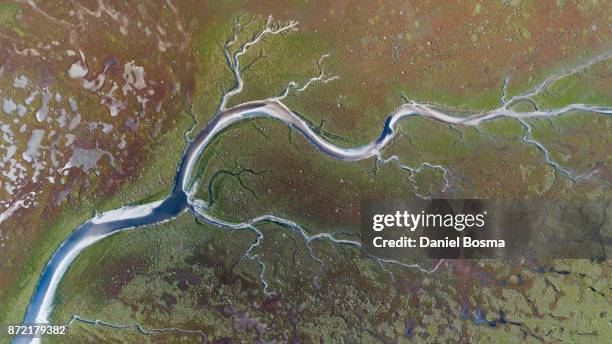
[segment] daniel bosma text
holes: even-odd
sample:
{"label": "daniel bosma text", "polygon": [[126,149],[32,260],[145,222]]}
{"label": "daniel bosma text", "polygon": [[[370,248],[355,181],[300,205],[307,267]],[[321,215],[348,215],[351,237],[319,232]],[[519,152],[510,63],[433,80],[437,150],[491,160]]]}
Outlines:
{"label": "daniel bosma text", "polygon": [[[468,229],[482,229],[485,225],[485,220],[486,212],[475,214],[427,214],[423,211],[416,214],[405,211],[396,211],[395,214],[378,214],[373,216],[372,229],[376,232],[380,232],[388,227],[405,229],[413,232],[418,228],[437,228],[441,229],[452,228],[456,231],[460,232]],[[431,239],[426,236],[420,236],[418,239],[404,236],[398,239],[388,239],[378,236],[372,240],[373,247],[380,248],[386,247],[393,248],[435,248],[462,247],[466,248],[489,247],[497,247],[501,248],[505,247],[505,240],[481,240],[473,239],[469,236],[461,237],[446,237],[443,239]]]}
{"label": "daniel bosma text", "polygon": [[381,237],[375,237],[372,242],[373,247],[380,248],[456,248],[460,247],[469,248],[505,248],[505,240],[501,239],[497,240],[491,239],[474,239],[470,237],[456,237],[452,238],[446,237],[443,239],[431,239],[427,237],[421,236],[418,240],[414,238],[402,237],[398,239],[385,239]]}

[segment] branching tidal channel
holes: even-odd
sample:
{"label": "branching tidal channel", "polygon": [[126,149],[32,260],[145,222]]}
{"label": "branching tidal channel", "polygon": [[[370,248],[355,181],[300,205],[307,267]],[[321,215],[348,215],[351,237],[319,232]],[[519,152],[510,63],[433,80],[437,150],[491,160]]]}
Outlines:
{"label": "branching tidal channel", "polygon": [[[408,99],[385,119],[380,136],[371,142],[356,147],[341,147],[329,142],[313,127],[284,104],[284,99],[316,85],[334,81],[338,77],[327,73],[324,68],[325,54],[316,62],[320,73],[302,83],[290,81],[279,95],[272,97],[228,107],[228,100],[242,91],[244,84],[241,75],[241,58],[253,47],[267,38],[288,33],[297,29],[297,22],[276,23],[269,17],[265,21],[237,19],[230,35],[223,47],[226,62],[233,76],[233,85],[220,99],[216,112],[192,140],[185,132],[186,148],[178,167],[172,192],[162,200],[141,205],[124,207],[99,214],[76,228],[54,252],[42,273],[24,317],[23,323],[48,323],[58,285],[71,263],[87,247],[113,234],[130,229],[169,221],[184,212],[189,212],[205,223],[227,231],[246,230],[256,233],[256,238],[242,256],[257,263],[260,268],[259,278],[263,293],[267,295],[274,293],[264,277],[266,266],[255,250],[264,239],[264,235],[257,227],[259,223],[272,222],[299,235],[312,259],[319,263],[319,268],[313,277],[315,286],[325,262],[314,254],[311,243],[321,240],[327,240],[335,244],[359,249],[362,244],[358,241],[339,238],[339,234],[326,232],[310,233],[294,221],[268,214],[262,215],[240,223],[231,222],[211,215],[209,211],[213,199],[211,194],[208,202],[195,197],[199,182],[192,179],[197,160],[218,133],[235,123],[256,118],[270,118],[280,121],[302,135],[322,153],[339,160],[356,161],[372,158],[379,163],[392,163],[408,173],[411,179],[422,170],[428,168],[441,171],[447,188],[451,185],[451,171],[447,167],[427,162],[414,167],[403,164],[397,156],[383,157],[383,149],[393,138],[400,120],[414,116],[419,116],[455,126],[477,126],[481,123],[501,118],[510,118],[519,122],[524,130],[523,141],[539,150],[545,163],[559,173],[575,182],[594,176],[598,170],[577,174],[553,159],[547,148],[533,137],[529,119],[560,116],[578,111],[607,115],[612,114],[612,108],[583,104],[570,104],[560,108],[542,109],[536,107],[531,111],[521,112],[514,109],[514,105],[523,102],[534,102],[533,98],[543,92],[556,81],[579,72],[593,64],[610,58],[610,54],[601,55],[576,68],[549,77],[529,91],[510,97],[506,96],[507,79],[500,96],[500,107],[490,111],[462,116],[454,115],[441,107],[432,104],[415,102]],[[370,256],[382,269],[392,275],[386,266],[393,265],[431,274],[444,264],[442,260],[431,262],[425,266]],[[240,37],[250,25],[259,25],[255,34],[245,40]],[[15,343],[40,341],[32,338],[14,338]],[[242,171],[228,173],[240,178]]]}

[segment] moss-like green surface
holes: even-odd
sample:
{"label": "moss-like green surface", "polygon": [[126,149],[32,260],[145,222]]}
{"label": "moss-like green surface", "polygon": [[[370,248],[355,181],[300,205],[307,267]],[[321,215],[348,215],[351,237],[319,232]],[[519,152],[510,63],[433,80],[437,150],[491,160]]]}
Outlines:
{"label": "moss-like green surface", "polygon": [[[324,241],[311,242],[310,253],[294,230],[269,223],[256,225],[266,238],[253,251],[266,266],[263,276],[277,296],[265,295],[259,277],[261,265],[242,256],[256,238],[252,231],[228,232],[199,223],[191,214],[183,214],[168,223],[122,232],[87,248],[71,266],[59,288],[53,322],[68,322],[73,315],[148,329],[176,327],[202,332],[191,334],[174,332],[146,335],[133,328],[119,329],[73,321],[69,337],[44,340],[50,342],[198,342],[205,341],[392,342],[597,342],[610,337],[606,293],[610,278],[610,263],[581,260],[542,262],[540,266],[491,260],[446,262],[435,276],[387,265],[394,279],[373,260],[362,257],[357,249]],[[168,6],[161,8],[163,21],[181,21],[190,38],[187,49],[156,65],[158,56],[138,56],[160,42],[151,41],[147,49],[135,50],[119,31],[105,33],[101,49],[127,51],[123,59],[134,60],[167,77],[169,104],[161,112],[144,116],[145,133],[132,143],[139,148],[120,159],[123,168],[136,156],[139,166],[100,198],[98,189],[105,189],[104,176],[87,175],[76,181],[88,185],[72,191],[73,202],[59,210],[27,246],[29,257],[9,290],[3,290],[0,322],[19,322],[45,262],[70,231],[97,212],[159,199],[169,192],[184,145],[183,132],[196,120],[195,133],[213,116],[222,94],[234,84],[221,49],[240,10],[245,23],[254,14],[273,12],[280,22],[295,17],[301,20],[298,31],[266,38],[242,58],[244,91],[230,100],[228,106],[278,95],[291,80],[301,84],[318,73],[316,61],[326,52],[325,71],[340,78],[288,97],[284,102],[333,143],[349,147],[376,139],[389,112],[403,102],[401,96],[475,112],[497,109],[504,76],[511,75],[507,98],[532,88],[547,76],[578,64],[607,48],[599,11],[588,5],[508,2],[469,4],[460,8],[448,4],[388,5],[317,8],[307,3],[264,5],[242,2],[179,4],[180,10],[192,9],[176,18]],[[401,163],[415,168],[424,162],[446,166],[451,186],[442,193],[444,182],[441,170],[426,168],[413,175],[393,163],[375,164],[374,159],[352,163],[333,160],[314,149],[301,135],[275,120],[260,119],[237,124],[223,131],[201,156],[195,175],[201,184],[197,196],[212,203],[211,215],[237,222],[267,213],[285,217],[302,225],[309,233],[343,231],[342,237],[358,239],[360,200],[367,198],[412,198],[416,194],[455,198],[582,198],[607,201],[610,167],[610,117],[579,112],[550,119],[529,119],[534,138],[546,145],[553,159],[577,174],[598,170],[592,179],[575,183],[546,163],[540,150],[523,141],[524,130],[518,121],[509,119],[490,120],[475,128],[450,126],[414,116],[400,122],[397,137],[383,152],[384,157],[397,156]],[[577,74],[560,80],[534,99],[541,110],[581,102],[609,107],[610,61],[605,61]],[[20,6],[1,4],[0,26],[22,38],[25,31]],[[263,17],[254,17],[254,23],[240,36],[235,49],[263,25]],[[97,102],[84,96],[91,119],[97,119]],[[62,19],[61,7],[39,6]],[[516,111],[533,111],[531,103],[514,105]],[[44,209],[33,209],[31,215],[49,219]],[[60,26],[49,29],[44,39],[65,30]],[[177,42],[182,32],[168,33],[168,41]],[[577,26],[584,28],[569,36],[564,29]],[[68,84],[64,73],[57,79]],[[311,253],[324,263],[322,269]],[[569,51],[590,51],[583,55]]]}

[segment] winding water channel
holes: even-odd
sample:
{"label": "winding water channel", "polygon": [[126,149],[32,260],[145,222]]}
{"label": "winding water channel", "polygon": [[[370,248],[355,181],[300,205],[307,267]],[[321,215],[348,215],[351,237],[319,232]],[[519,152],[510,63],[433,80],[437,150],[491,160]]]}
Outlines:
{"label": "winding water channel", "polygon": [[[220,132],[229,126],[240,121],[260,117],[274,118],[297,130],[314,146],[320,151],[336,159],[350,161],[355,161],[375,157],[381,159],[381,150],[393,139],[395,127],[399,120],[407,116],[418,115],[449,124],[462,125],[477,125],[482,122],[500,117],[511,117],[521,121],[528,118],[555,116],[578,110],[612,115],[612,109],[579,104],[572,104],[560,109],[525,112],[515,112],[505,106],[495,110],[468,117],[457,117],[440,112],[425,104],[410,102],[399,107],[386,118],[380,136],[371,142],[360,146],[352,147],[340,147],[327,141],[313,131],[306,122],[294,113],[279,100],[273,99],[246,103],[218,112],[187,146],[178,167],[172,192],[163,200],[141,205],[125,207],[100,214],[76,228],[54,252],[41,274],[23,319],[23,324],[40,323],[48,323],[58,285],[71,263],[87,247],[113,234],[137,227],[159,223],[170,220],[184,211],[189,211],[213,225],[227,229],[253,227],[254,223],[266,219],[289,223],[293,228],[300,227],[289,221],[268,214],[241,224],[231,223],[206,215],[206,203],[193,197],[198,186],[190,181],[198,159],[205,149]],[[302,233],[303,237],[310,241],[322,238],[332,239],[328,233],[321,233],[311,236]],[[32,343],[39,342],[40,338],[14,338],[12,343]],[[360,246],[358,242],[346,240],[334,240],[339,243]]]}

